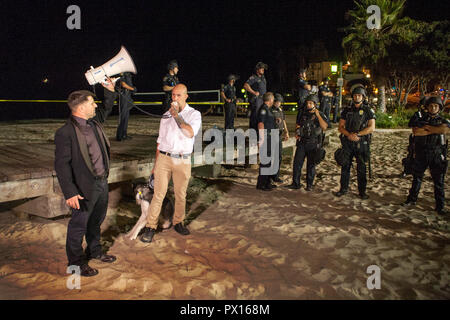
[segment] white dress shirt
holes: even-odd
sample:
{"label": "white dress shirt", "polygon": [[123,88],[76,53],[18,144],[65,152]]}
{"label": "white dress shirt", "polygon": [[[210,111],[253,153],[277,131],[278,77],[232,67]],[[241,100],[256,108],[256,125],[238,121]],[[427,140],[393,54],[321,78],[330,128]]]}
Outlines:
{"label": "white dress shirt", "polygon": [[[159,135],[157,141],[159,145],[158,149],[161,151],[176,154],[191,154],[193,151],[194,139],[201,127],[201,113],[190,106],[186,103],[184,109],[179,114],[184,120],[188,124],[192,127],[194,134],[192,138],[185,136],[173,117],[167,118],[162,118],[160,122]],[[169,110],[163,115],[170,115]]]}

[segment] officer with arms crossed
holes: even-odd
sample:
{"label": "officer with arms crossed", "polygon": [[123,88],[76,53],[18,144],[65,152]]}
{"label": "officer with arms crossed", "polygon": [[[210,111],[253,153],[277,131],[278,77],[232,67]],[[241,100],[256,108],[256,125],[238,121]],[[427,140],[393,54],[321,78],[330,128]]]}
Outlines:
{"label": "officer with arms crossed", "polygon": [[293,171],[293,179],[292,184],[287,187],[290,189],[300,189],[301,185],[300,182],[301,172],[305,158],[307,158],[307,184],[306,191],[310,191],[312,190],[315,173],[315,168],[323,146],[323,133],[329,125],[329,121],[324,114],[317,109],[318,99],[317,95],[309,95],[306,99],[306,109],[300,109],[297,117],[296,130],[297,147],[294,158]]}
{"label": "officer with arms crossed", "polygon": [[412,167],[413,177],[412,186],[406,201],[403,205],[415,205],[418,197],[425,170],[429,167],[434,185],[434,193],[436,205],[435,210],[438,214],[442,215],[446,214],[445,205],[444,180],[448,164],[447,155],[448,144],[444,135],[450,132],[450,122],[439,115],[439,112],[443,110],[443,104],[440,97],[429,97],[424,104],[427,109],[427,113],[421,118],[415,117],[411,119],[409,125],[412,129],[414,137],[414,151]]}
{"label": "officer with arms crossed", "polygon": [[339,129],[343,153],[343,157],[341,170],[340,189],[338,192],[333,192],[334,196],[340,197],[348,192],[350,177],[350,171],[353,158],[356,157],[357,167],[357,175],[359,195],[361,199],[368,199],[366,192],[367,179],[366,176],[366,162],[369,161],[371,136],[375,129],[375,114],[370,108],[367,102],[364,100],[367,96],[365,89],[362,87],[357,87],[352,92],[352,101],[351,105],[343,110],[339,122]]}

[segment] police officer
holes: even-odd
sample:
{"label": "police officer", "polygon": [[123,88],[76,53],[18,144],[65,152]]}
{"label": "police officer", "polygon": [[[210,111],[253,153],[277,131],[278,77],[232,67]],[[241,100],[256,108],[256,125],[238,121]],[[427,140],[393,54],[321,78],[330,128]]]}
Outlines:
{"label": "police officer", "polygon": [[[275,154],[274,150],[271,150],[271,140],[275,138],[278,142],[279,136],[272,136],[271,130],[276,128],[276,121],[274,116],[270,109],[274,103],[274,93],[268,92],[262,96],[263,101],[263,105],[259,108],[257,116],[258,136],[258,144],[260,148],[260,163],[259,174],[256,188],[265,191],[270,191],[276,186],[271,183],[270,178],[273,174],[268,174],[269,168],[273,168]],[[268,157],[270,161],[265,161]],[[264,159],[262,155],[266,156]]]}
{"label": "police officer", "polygon": [[225,125],[225,129],[234,129],[234,119],[236,115],[236,87],[234,86],[236,79],[237,81],[237,76],[233,74],[230,74],[227,79],[227,85],[223,86],[221,90],[221,95],[224,101]]}
{"label": "police officer", "polygon": [[282,95],[276,92],[274,100],[274,104],[271,109],[270,109],[275,118],[276,126],[279,130],[279,168],[276,174],[271,177],[272,181],[280,183],[284,181],[279,177],[282,160],[282,149],[283,151],[282,143],[283,139],[285,141],[289,139],[289,134],[286,123],[285,119],[285,115],[282,109],[282,104],[284,100]]}
{"label": "police officer", "polygon": [[414,137],[414,158],[412,167],[413,175],[413,182],[406,201],[403,205],[415,205],[421,186],[425,170],[429,168],[434,183],[435,209],[437,213],[442,215],[446,214],[445,208],[444,179],[448,164],[447,157],[447,149],[448,145],[444,135],[450,131],[450,122],[439,115],[439,112],[443,110],[443,104],[440,97],[430,97],[424,102],[428,112],[425,115],[420,122],[416,119],[408,124],[412,129]]}
{"label": "police officer", "polygon": [[319,87],[319,91],[320,111],[328,118],[326,119],[330,119],[331,104],[332,102],[333,94],[328,86],[329,80],[328,76],[323,79],[323,84]]}
{"label": "police officer", "polygon": [[[427,117],[427,112],[425,104],[427,96],[424,96],[420,99],[418,107],[418,111],[414,113],[409,122],[409,127],[422,127],[427,124],[425,120]],[[410,134],[409,138],[409,142],[407,151],[408,153],[406,158],[402,159],[403,169],[403,173],[402,171],[401,177],[405,177],[409,174],[413,173],[412,167],[414,162],[415,144],[414,135]]]}
{"label": "police officer", "polygon": [[339,89],[336,89],[335,93],[331,99],[331,105],[334,106],[333,111],[333,118],[332,122],[334,123],[338,123],[337,122],[339,111]]}
{"label": "police officer", "polygon": [[305,102],[310,90],[311,90],[311,85],[307,83],[306,76],[306,69],[300,69],[299,71],[298,92],[298,108],[299,110],[304,107]]}
{"label": "police officer", "polygon": [[361,199],[368,199],[366,192],[367,179],[366,176],[366,162],[369,161],[371,136],[375,129],[375,115],[365,100],[367,96],[365,89],[362,87],[357,87],[352,92],[352,103],[342,111],[338,129],[341,134],[340,137],[345,157],[341,169],[340,190],[337,192],[333,192],[334,195],[340,197],[348,192],[350,173],[353,157],[356,157],[357,167],[357,175],[359,195]]}
{"label": "police officer", "polygon": [[310,95],[305,99],[306,105],[305,109],[300,109],[298,113],[296,125],[296,132],[297,146],[294,158],[293,171],[293,177],[292,184],[287,187],[290,189],[301,189],[300,179],[301,177],[301,172],[305,158],[307,158],[307,184],[306,191],[311,191],[313,187],[313,183],[315,175],[315,167],[317,163],[318,154],[321,150],[323,146],[323,134],[329,125],[329,121],[326,117],[317,107],[319,102],[317,95]]}
{"label": "police officer", "polygon": [[257,124],[258,126],[257,118],[258,112],[263,103],[262,97],[267,91],[267,82],[264,75],[265,72],[268,68],[267,64],[262,62],[258,62],[255,67],[255,73],[248,79],[244,85],[244,89],[249,93],[250,113],[249,128],[257,130]]}
{"label": "police officer", "polygon": [[168,67],[168,72],[164,77],[162,81],[163,85],[163,90],[165,93],[165,99],[163,103],[163,112],[167,112],[170,107],[172,100],[172,90],[176,85],[180,83],[179,79],[178,79],[177,75],[179,71],[179,66],[176,60],[173,60],[168,63],[167,69]]}
{"label": "police officer", "polygon": [[129,72],[124,72],[121,77],[118,81],[120,87],[119,102],[119,106],[120,118],[119,123],[116,134],[116,140],[119,141],[128,140],[133,138],[127,134],[128,122],[130,111],[133,106],[133,101],[131,97],[131,92],[136,93],[137,89],[132,82],[132,74]]}

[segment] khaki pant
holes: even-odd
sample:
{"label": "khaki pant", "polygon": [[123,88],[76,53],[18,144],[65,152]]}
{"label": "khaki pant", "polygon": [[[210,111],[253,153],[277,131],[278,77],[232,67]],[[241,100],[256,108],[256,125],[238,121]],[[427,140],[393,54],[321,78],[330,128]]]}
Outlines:
{"label": "khaki pant", "polygon": [[173,220],[173,226],[183,221],[185,217],[186,197],[186,193],[190,177],[191,177],[191,159],[174,158],[160,153],[155,164],[154,177],[154,194],[149,208],[149,212],[147,218],[147,227],[155,229],[157,228],[158,220],[164,198],[165,198],[167,191],[169,182],[172,176],[174,186],[175,202],[175,210]]}

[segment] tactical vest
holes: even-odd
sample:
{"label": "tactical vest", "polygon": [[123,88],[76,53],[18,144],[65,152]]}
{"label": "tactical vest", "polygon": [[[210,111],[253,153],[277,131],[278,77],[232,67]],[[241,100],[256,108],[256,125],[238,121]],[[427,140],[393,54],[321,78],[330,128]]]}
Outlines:
{"label": "tactical vest", "polygon": [[321,139],[323,133],[322,129],[318,123],[318,120],[315,114],[312,114],[305,110],[301,116],[299,122],[300,127],[298,133],[301,138],[300,141],[306,144],[319,143]]}

